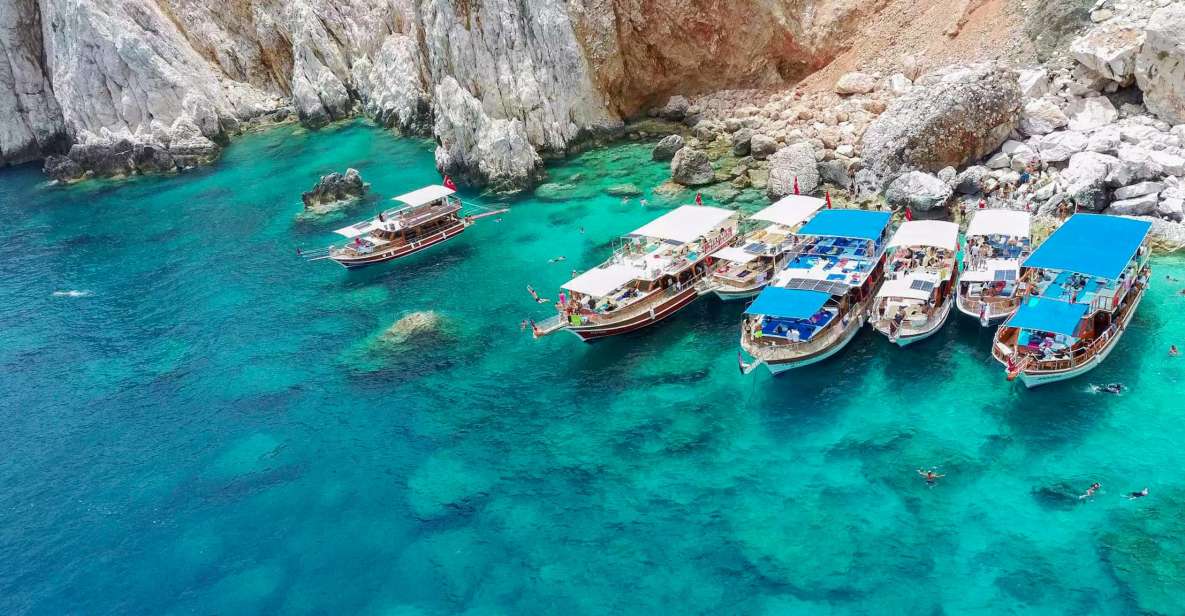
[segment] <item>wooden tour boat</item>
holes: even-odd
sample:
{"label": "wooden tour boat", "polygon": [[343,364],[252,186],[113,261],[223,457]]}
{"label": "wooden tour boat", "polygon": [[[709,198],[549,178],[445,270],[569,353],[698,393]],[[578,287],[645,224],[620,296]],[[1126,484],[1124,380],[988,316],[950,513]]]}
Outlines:
{"label": "wooden tour boat", "polygon": [[983,327],[999,323],[1016,311],[1020,301],[1018,278],[1021,263],[1031,251],[1031,216],[1028,212],[1013,210],[976,210],[967,228],[963,268],[959,280],[956,306],[962,313],[977,319]]}
{"label": "wooden tour boat", "polygon": [[874,301],[872,327],[889,338],[891,342],[903,347],[930,337],[939,330],[946,321],[954,303],[955,283],[958,275],[956,261],[959,227],[954,222],[928,221],[906,221],[898,228],[890,242],[891,256],[886,265],[885,279]]}
{"label": "wooden tour boat", "polygon": [[375,217],[334,231],[352,241],[340,246],[331,246],[325,249],[303,253],[309,260],[329,259],[349,269],[355,269],[407,256],[444,242],[460,234],[478,219],[507,211],[506,209],[490,210],[476,206],[480,213],[463,213],[461,200],[454,196],[455,190],[441,185],[430,185],[394,198],[403,206],[381,212]]}
{"label": "wooden tour boat", "polygon": [[791,253],[785,267],[747,308],[740,339],[741,349],[754,359],[747,364],[738,350],[739,368],[746,374],[763,364],[773,375],[816,363],[836,354],[849,343],[864,324],[873,298],[883,276],[890,212],[830,209],[820,211],[797,232],[802,240]]}
{"label": "wooden tour boat", "polygon": [[556,305],[558,315],[532,325],[533,334],[538,337],[565,330],[587,342],[610,336],[632,332],[663,320],[689,304],[705,290],[702,283],[707,270],[707,255],[733,241],[737,232],[736,212],[712,207],[684,205],[660,217],[629,234],[610,259],[564,284],[560,300]]}
{"label": "wooden tour boat", "polygon": [[799,195],[789,195],[750,216],[744,222],[768,223],[748,231],[735,242],[714,252],[710,260],[711,271],[707,282],[714,294],[726,301],[751,298],[757,295],[783,267],[800,238],[794,234],[795,230],[824,206],[824,199]]}
{"label": "wooden tour boat", "polygon": [[992,354],[1005,367],[1008,380],[1018,379],[1028,388],[1076,377],[1089,371],[1103,362],[1128,327],[1150,281],[1149,222],[1130,218],[1092,214],[1074,214],[1022,263],[1020,304],[1016,311],[996,332]]}

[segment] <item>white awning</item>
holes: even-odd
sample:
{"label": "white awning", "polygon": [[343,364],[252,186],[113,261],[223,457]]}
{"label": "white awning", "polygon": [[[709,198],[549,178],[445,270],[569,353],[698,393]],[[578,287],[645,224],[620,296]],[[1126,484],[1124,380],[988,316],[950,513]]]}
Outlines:
{"label": "white awning", "polygon": [[825,205],[825,201],[818,198],[800,195],[788,195],[771,205],[757,212],[749,217],[749,219],[773,222],[789,227],[793,227],[805,221]]}
{"label": "white awning", "polygon": [[956,250],[959,227],[955,223],[940,221],[908,221],[903,223],[894,234],[888,247],[897,247],[920,246],[942,248],[952,251]]}
{"label": "white awning", "polygon": [[347,227],[335,230],[335,233],[351,239],[358,236],[363,235],[380,228],[383,224],[375,218],[356,223]]}
{"label": "white awning", "polygon": [[394,198],[394,199],[412,207],[423,205],[440,199],[455,193],[455,191],[444,186],[440,185],[430,185]]}
{"label": "white awning", "polygon": [[719,226],[734,215],[734,211],[713,207],[684,205],[633,231],[630,235],[640,236],[685,243],[693,241]]}
{"label": "white awning", "polygon": [[967,228],[966,236],[984,236],[997,234],[1010,237],[1027,238],[1031,236],[1030,222],[1032,217],[1028,212],[1012,210],[985,210],[976,210]]}
{"label": "white awning", "polygon": [[937,276],[927,273],[916,273],[899,278],[884,281],[876,297],[889,297],[922,300],[929,299],[932,291],[939,281]]}
{"label": "white awning", "polygon": [[744,264],[756,259],[759,255],[748,252],[742,248],[733,246],[725,246],[710,255],[715,258],[725,260],[740,264]]}
{"label": "white awning", "polygon": [[570,291],[596,297],[604,297],[615,290],[637,278],[640,272],[635,268],[620,264],[610,264],[610,265],[589,270],[566,283],[561,287]]}

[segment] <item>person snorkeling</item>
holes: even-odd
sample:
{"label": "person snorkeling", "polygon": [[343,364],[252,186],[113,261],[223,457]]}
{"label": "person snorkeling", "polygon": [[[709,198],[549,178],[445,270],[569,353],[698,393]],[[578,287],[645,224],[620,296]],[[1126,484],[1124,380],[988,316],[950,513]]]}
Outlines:
{"label": "person snorkeling", "polygon": [[937,479],[944,477],[944,474],[938,474],[932,469],[929,470],[917,469],[917,472],[926,482],[931,487],[936,484]]}
{"label": "person snorkeling", "polygon": [[1096,491],[1101,488],[1101,483],[1095,482],[1087,489],[1085,493],[1079,496],[1079,500],[1084,500],[1094,495]]}
{"label": "person snorkeling", "polygon": [[1128,493],[1128,500],[1133,500],[1144,497],[1148,496],[1149,492],[1148,488],[1146,487],[1141,490],[1142,491]]}

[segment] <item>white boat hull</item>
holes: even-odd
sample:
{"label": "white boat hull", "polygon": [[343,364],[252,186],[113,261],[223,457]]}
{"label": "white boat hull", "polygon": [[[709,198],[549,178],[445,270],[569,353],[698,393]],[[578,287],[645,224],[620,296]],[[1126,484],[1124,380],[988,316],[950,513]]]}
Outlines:
{"label": "white boat hull", "polygon": [[763,362],[772,375],[777,375],[798,368],[805,367],[826,360],[837,353],[849,344],[858,332],[862,330],[866,317],[862,314],[859,318],[859,324],[851,328],[851,330],[833,346],[824,352],[799,361],[789,362],[781,362],[773,364]]}
{"label": "white boat hull", "polygon": [[720,300],[727,301],[734,301],[752,298],[760,294],[765,285],[754,289],[742,291],[732,291],[719,287],[714,288],[713,292]]}
{"label": "white boat hull", "polygon": [[941,309],[937,318],[928,329],[918,333],[909,335],[899,335],[893,338],[887,330],[880,327],[875,323],[871,326],[878,332],[885,336],[893,343],[900,347],[905,347],[929,338],[942,328],[949,316],[952,302],[948,300]]}
{"label": "white boat hull", "polygon": [[957,302],[957,308],[961,313],[974,319],[982,326],[987,327],[999,325],[1014,313],[1014,310],[1007,313],[993,315],[988,318],[986,324],[977,311],[973,311],[969,310],[963,306],[962,302]]}

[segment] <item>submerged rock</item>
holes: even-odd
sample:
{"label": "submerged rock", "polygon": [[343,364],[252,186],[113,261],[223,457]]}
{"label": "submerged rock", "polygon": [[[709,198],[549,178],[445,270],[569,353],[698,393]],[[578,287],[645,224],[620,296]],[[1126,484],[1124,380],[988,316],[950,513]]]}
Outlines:
{"label": "submerged rock", "polygon": [[433,311],[420,311],[410,313],[402,317],[397,321],[380,336],[382,342],[393,344],[403,344],[415,338],[441,331],[444,321],[440,315]]}
{"label": "submerged rock", "polygon": [[335,172],[322,176],[312,190],[302,193],[302,200],[306,209],[315,209],[334,204],[363,197],[369,189],[370,184],[363,181],[358,171],[353,168],[348,168],[344,174]]}
{"label": "submerged rock", "polygon": [[1100,542],[1105,560],[1111,571],[1131,592],[1141,611],[1156,614],[1185,614],[1185,593],[1180,591],[1185,580],[1185,498],[1181,498],[1179,489],[1167,489],[1157,492],[1154,487],[1153,495],[1143,501],[1155,499],[1154,503],[1137,501],[1119,509],[1109,531],[1102,535]]}
{"label": "submerged rock", "polygon": [[631,183],[624,184],[618,184],[610,186],[605,189],[607,195],[619,197],[626,197],[639,196],[643,194],[643,190],[636,185]]}

